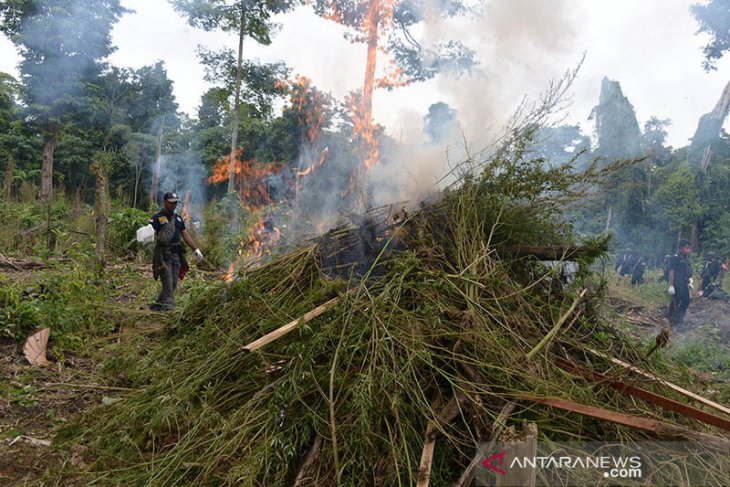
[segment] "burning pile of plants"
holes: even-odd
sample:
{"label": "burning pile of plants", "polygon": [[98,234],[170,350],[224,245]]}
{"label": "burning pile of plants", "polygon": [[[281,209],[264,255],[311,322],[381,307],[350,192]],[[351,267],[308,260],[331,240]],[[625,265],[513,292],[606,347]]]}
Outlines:
{"label": "burning pile of plants", "polygon": [[[630,373],[611,362],[618,358],[659,374],[670,374],[658,359],[650,364],[640,351],[601,318],[600,285],[592,282],[589,266],[606,251],[607,240],[579,241],[559,215],[565,204],[578,197],[597,174],[592,170],[577,175],[569,166],[551,167],[540,160],[524,160],[521,146],[494,157],[431,203],[409,214],[402,210],[373,212],[369,230],[360,225],[334,230],[320,240],[213,287],[190,303],[173,327],[166,343],[150,357],[138,375],[150,378],[148,384],[123,400],[90,413],[61,437],[87,446],[96,480],[127,485],[411,485],[419,481],[440,485],[455,483],[473,462],[477,445],[497,438],[504,425],[534,420],[543,439],[558,440],[638,440],[656,435],[706,440],[723,445],[724,439],[696,420],[665,411],[569,371],[571,364],[630,380]],[[581,247],[573,256],[580,268],[571,278],[519,250],[537,244],[549,249]],[[577,404],[616,413],[624,419],[610,422],[586,412],[565,412]],[[709,469],[702,474],[712,478],[726,473]],[[641,419],[639,430],[627,418]]]}

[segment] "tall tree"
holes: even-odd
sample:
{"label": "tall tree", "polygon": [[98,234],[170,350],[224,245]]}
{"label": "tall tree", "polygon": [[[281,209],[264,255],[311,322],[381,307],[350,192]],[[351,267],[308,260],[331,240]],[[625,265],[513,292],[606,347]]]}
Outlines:
{"label": "tall tree", "polygon": [[730,48],[730,3],[726,0],[711,0],[704,4],[695,4],[691,6],[690,11],[697,21],[699,25],[698,33],[705,33],[710,35],[710,41],[703,49],[704,58],[703,62],[703,66],[706,71],[715,70],[716,68],[715,64]]}
{"label": "tall tree", "polygon": [[[236,155],[238,148],[238,139],[241,85],[243,73],[243,46],[245,37],[250,37],[260,44],[267,45],[271,44],[271,33],[274,25],[271,20],[271,15],[289,10],[293,7],[293,0],[169,0],[175,9],[187,16],[188,22],[192,26],[201,28],[207,31],[218,30],[238,33],[238,46],[235,75],[234,92],[234,101],[231,132],[230,167],[230,175],[234,174]],[[228,192],[234,191],[234,178],[230,177],[228,183]]]}
{"label": "tall tree", "polygon": [[[460,0],[443,0],[426,4],[415,0],[355,0],[344,2],[329,0],[315,0],[314,5],[315,11],[321,16],[351,28],[347,38],[354,42],[367,43],[367,53],[362,92],[356,112],[356,126],[365,147],[364,170],[369,171],[378,161],[378,145],[376,141],[372,110],[373,93],[376,86],[390,88],[433,77],[437,72],[460,71],[474,66],[473,52],[458,42],[452,41],[435,45],[428,45],[416,39],[413,27],[420,23],[430,14],[447,17],[465,13],[467,9]],[[380,79],[376,79],[376,72],[378,51],[384,51],[391,54],[391,70]]]}
{"label": "tall tree", "polygon": [[80,0],[14,0],[0,3],[0,28],[17,46],[22,58],[19,68],[24,89],[24,99],[31,118],[43,134],[44,144],[41,174],[41,200],[47,203],[53,200],[53,161],[55,148],[64,127],[75,122],[89,105],[90,84],[96,83],[104,67],[104,60],[113,50],[110,34],[112,26],[126,10],[120,4],[120,0],[99,0],[92,2],[84,2]]}
{"label": "tall tree", "polygon": [[[730,49],[730,2],[726,0],[711,0],[704,4],[695,4],[689,9],[699,25],[698,33],[705,33],[710,35],[710,41],[703,49],[704,58],[702,67],[707,71],[715,70],[717,61]],[[698,164],[703,172],[706,171],[712,157],[713,144],[718,144],[722,126],[730,111],[730,81],[726,86],[714,109],[700,118],[697,129],[691,143],[689,155],[690,162]]]}
{"label": "tall tree", "polygon": [[[641,131],[632,105],[622,91],[619,82],[603,77],[598,105],[592,110],[591,117],[595,120],[598,143],[597,155],[610,162],[618,160],[630,160],[641,156]],[[644,210],[643,204],[645,187],[645,173],[643,169],[634,164],[616,171],[607,182],[606,193],[606,205],[607,209],[606,232],[611,228],[615,210],[619,210],[620,223],[637,223]]]}

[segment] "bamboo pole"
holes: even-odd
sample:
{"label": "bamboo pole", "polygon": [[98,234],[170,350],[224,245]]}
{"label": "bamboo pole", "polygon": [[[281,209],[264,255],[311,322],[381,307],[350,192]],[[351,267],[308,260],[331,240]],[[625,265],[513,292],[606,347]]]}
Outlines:
{"label": "bamboo pole", "polygon": [[285,325],[244,346],[244,350],[251,352],[256,350],[284,336],[296,328],[301,323],[305,323],[319,316],[334,306],[340,301],[341,297],[336,297],[312,310],[308,312],[301,317],[296,319]]}

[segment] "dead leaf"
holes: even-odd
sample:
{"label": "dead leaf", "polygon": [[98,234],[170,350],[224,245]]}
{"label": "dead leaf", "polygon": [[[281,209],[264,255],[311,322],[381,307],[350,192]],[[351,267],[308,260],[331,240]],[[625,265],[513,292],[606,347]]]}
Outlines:
{"label": "dead leaf", "polygon": [[23,351],[24,355],[30,364],[41,367],[50,365],[50,362],[47,360],[46,355],[47,346],[50,333],[50,328],[44,328],[27,339],[24,346]]}
{"label": "dead leaf", "polygon": [[72,448],[70,460],[71,464],[81,469],[87,468],[87,464],[85,462],[84,458],[87,447],[81,444],[77,444]]}

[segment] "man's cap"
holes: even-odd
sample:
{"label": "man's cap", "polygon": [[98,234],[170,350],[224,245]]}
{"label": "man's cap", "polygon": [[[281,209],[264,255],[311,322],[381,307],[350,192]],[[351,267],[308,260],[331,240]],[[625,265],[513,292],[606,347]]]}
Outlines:
{"label": "man's cap", "polygon": [[174,192],[166,192],[163,197],[163,200],[167,202],[178,202],[178,197],[176,193]]}

